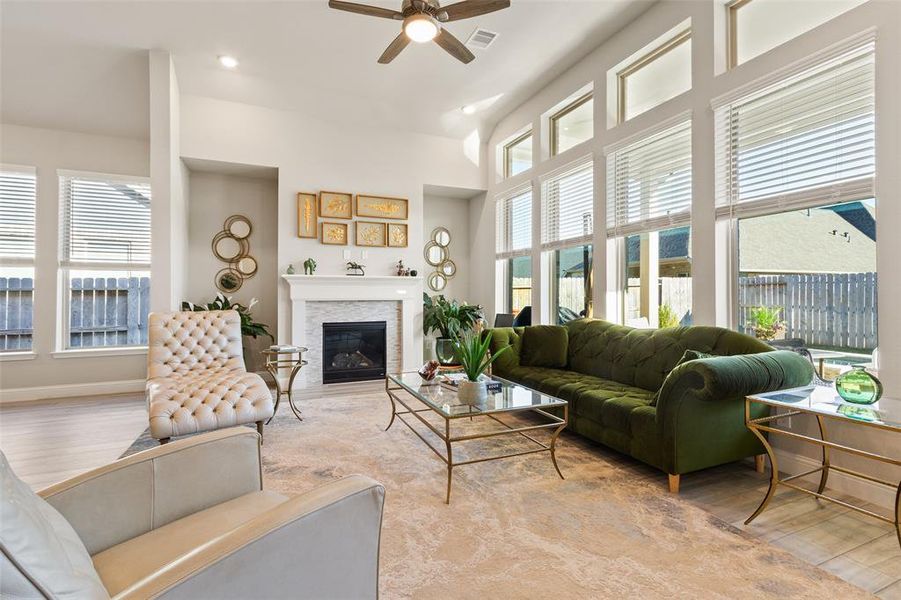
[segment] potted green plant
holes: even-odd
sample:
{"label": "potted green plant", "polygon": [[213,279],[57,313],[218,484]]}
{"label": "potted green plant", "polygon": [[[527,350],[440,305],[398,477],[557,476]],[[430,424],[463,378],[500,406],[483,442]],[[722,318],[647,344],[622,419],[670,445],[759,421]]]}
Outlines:
{"label": "potted green plant", "polygon": [[784,322],[780,319],[782,307],[772,307],[758,306],[750,308],[749,315],[749,324],[756,338],[766,341],[771,341],[776,339],[779,334],[785,329]]}
{"label": "potted green plant", "polygon": [[480,377],[496,359],[510,347],[505,346],[493,354],[489,353],[492,332],[488,332],[483,336],[471,329],[454,339],[454,347],[462,365],[466,379],[459,382],[458,389],[458,397],[462,402],[474,404],[484,400],[487,396],[487,381]]}
{"label": "potted green plant", "polygon": [[424,331],[426,335],[437,333],[436,352],[440,364],[447,365],[455,363],[454,340],[462,334],[473,329],[478,322],[483,318],[481,306],[459,303],[455,300],[449,301],[442,295],[431,297],[424,293]]}

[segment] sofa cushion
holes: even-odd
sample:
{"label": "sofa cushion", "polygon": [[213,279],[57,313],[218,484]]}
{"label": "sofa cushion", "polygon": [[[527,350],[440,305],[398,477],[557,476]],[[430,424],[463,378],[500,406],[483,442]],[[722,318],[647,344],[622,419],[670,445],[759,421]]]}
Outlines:
{"label": "sofa cushion", "polygon": [[521,362],[523,366],[554,368],[563,368],[567,366],[568,344],[568,332],[565,327],[552,325],[538,325],[525,328],[523,333],[522,352]]}
{"label": "sofa cushion", "polygon": [[[680,360],[676,364],[673,369],[684,363],[694,360],[713,357],[714,355],[696,350],[688,349],[683,354]],[[660,393],[659,390],[654,395],[651,405],[656,407]]]}
{"label": "sofa cushion", "polygon": [[48,597],[63,599],[81,599],[110,598],[94,568],[85,546],[73,528],[59,512],[37,495],[13,473],[4,455],[0,454],[0,542],[2,552],[0,594],[3,598]]}
{"label": "sofa cushion", "polygon": [[585,390],[577,397],[575,410],[578,414],[625,434],[631,434],[630,417],[631,411],[637,408],[650,406],[654,393],[638,388],[623,385],[616,382],[602,380],[602,384]]}
{"label": "sofa cushion", "polygon": [[93,556],[93,563],[109,593],[115,595],[209,541],[229,532],[287,500],[285,496],[273,492],[259,491],[244,495],[182,518],[137,537],[107,549]]}

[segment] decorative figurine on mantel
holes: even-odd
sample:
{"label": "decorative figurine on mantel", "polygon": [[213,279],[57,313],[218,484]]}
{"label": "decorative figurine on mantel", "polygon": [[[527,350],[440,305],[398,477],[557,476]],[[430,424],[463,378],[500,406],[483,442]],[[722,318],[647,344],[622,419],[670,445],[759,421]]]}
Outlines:
{"label": "decorative figurine on mantel", "polygon": [[317,267],[316,261],[312,258],[308,258],[303,262],[304,270],[304,275],[313,275]]}
{"label": "decorative figurine on mantel", "polygon": [[351,261],[347,263],[346,269],[353,272],[346,273],[349,276],[365,276],[364,266],[355,262]]}
{"label": "decorative figurine on mantel", "polygon": [[399,259],[395,266],[396,270],[396,276],[410,276],[411,272],[410,268],[405,266],[402,259]]}
{"label": "decorative figurine on mantel", "polygon": [[291,275],[295,274],[295,270],[293,266],[293,264],[289,263],[288,268],[287,266],[286,273],[287,275]]}

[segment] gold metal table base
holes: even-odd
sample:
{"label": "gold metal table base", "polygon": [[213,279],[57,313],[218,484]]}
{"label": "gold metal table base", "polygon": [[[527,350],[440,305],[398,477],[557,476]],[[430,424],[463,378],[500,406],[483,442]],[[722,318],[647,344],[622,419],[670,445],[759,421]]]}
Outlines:
{"label": "gold metal table base", "polygon": [[[278,359],[270,360],[268,357],[265,364],[267,370],[273,378],[276,388],[276,398],[273,412],[273,416],[266,421],[267,426],[277,414],[281,398],[284,394],[287,397],[288,403],[291,410],[297,419],[303,421],[300,409],[294,403],[292,391],[295,378],[301,368],[307,364],[306,360],[286,359]],[[290,373],[287,388],[283,390],[279,381],[278,372],[282,369],[290,369]]]}
{"label": "gold metal table base", "polygon": [[[565,479],[556,460],[556,445],[559,435],[568,423],[568,404],[562,406],[564,414],[562,418],[539,408],[525,409],[510,412],[527,412],[538,413],[550,422],[534,425],[515,427],[501,421],[495,414],[479,412],[470,408],[470,412],[449,417],[426,405],[422,408],[414,408],[395,392],[403,391],[420,404],[425,404],[402,387],[391,387],[390,379],[386,378],[386,391],[391,401],[392,413],[385,432],[392,426],[396,419],[402,422],[434,452],[436,456],[447,465],[447,482],[445,503],[449,505],[453,471],[454,467],[544,452],[549,452],[555,470],[561,479]],[[453,461],[453,444],[461,442],[497,437],[504,435],[519,435],[538,447],[532,449],[498,455],[481,457],[462,461]],[[451,436],[450,421],[467,418],[471,420],[475,417],[487,417],[504,426],[505,429],[467,435]],[[444,443],[444,454],[407,420],[406,415],[412,415]],[[554,429],[548,444],[526,433],[544,429]],[[444,420],[443,430],[435,426],[419,413],[434,413]],[[405,409],[398,411],[398,404]]]}
{"label": "gold metal table base", "polygon": [[[751,398],[745,398],[745,423],[748,428],[763,444],[770,462],[771,475],[767,492],[757,509],[744,521],[746,525],[750,523],[766,509],[779,485],[825,500],[893,525],[900,545],[901,545],[901,482],[895,483],[856,471],[831,464],[830,451],[838,451],[889,464],[901,466],[901,460],[843,445],[827,440],[826,415],[810,413],[799,410],[757,418],[751,418],[751,403],[756,401]],[[893,489],[895,493],[894,515],[889,517],[827,495],[825,490],[829,474],[834,471]],[[783,478],[780,477],[777,458],[773,448],[764,433],[782,435],[822,447],[821,465],[808,471]],[[807,413],[816,418],[820,435],[820,439],[771,426],[780,420]],[[821,474],[816,491],[797,485],[792,481],[817,473]]]}

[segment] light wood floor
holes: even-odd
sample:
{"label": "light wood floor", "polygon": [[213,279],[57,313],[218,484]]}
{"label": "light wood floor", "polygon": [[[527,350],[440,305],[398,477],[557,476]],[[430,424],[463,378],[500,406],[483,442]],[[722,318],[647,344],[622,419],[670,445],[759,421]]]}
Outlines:
{"label": "light wood floor", "polygon": [[[748,527],[742,523],[758,504],[766,488],[766,477],[745,464],[732,464],[682,477],[681,497],[703,508],[746,534],[773,544],[885,599],[901,599],[901,548],[892,527],[834,504],[822,502],[792,490],[779,490],[768,509]],[[0,446],[17,474],[33,488],[38,489],[116,459],[147,426],[144,395],[122,395],[17,404],[0,407]],[[637,477],[659,477],[661,493],[665,493],[665,477],[652,469],[610,452],[636,471]],[[351,387],[336,389],[335,395],[354,393]],[[609,451],[599,447],[598,452],[606,455]]]}

